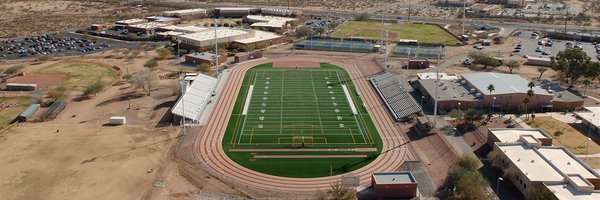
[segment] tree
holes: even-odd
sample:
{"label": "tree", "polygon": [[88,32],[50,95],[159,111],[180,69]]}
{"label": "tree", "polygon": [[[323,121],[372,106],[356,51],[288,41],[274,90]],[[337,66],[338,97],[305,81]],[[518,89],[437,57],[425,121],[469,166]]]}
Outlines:
{"label": "tree", "polygon": [[99,80],[87,86],[83,93],[83,96],[95,95],[97,93],[101,91],[104,87],[104,83],[103,83]]}
{"label": "tree", "polygon": [[149,96],[152,90],[158,82],[158,78],[153,70],[147,69],[140,72],[138,72],[132,75],[131,79],[131,83],[137,88],[142,89],[142,90],[145,94]]}
{"label": "tree", "polygon": [[66,86],[65,88],[63,85],[59,85],[53,88],[48,91],[48,98],[50,98],[56,100],[63,100],[67,98]]}
{"label": "tree", "polygon": [[591,21],[592,17],[588,14],[584,13],[586,12],[581,12],[577,15],[576,15],[574,19],[576,23],[580,25],[585,24]]}
{"label": "tree", "polygon": [[8,75],[17,73],[21,71],[24,67],[23,65],[14,65],[16,66],[7,67],[9,68],[5,69],[3,73]]}
{"label": "tree", "polygon": [[460,156],[457,162],[457,165],[466,169],[470,171],[474,171],[478,169],[479,164],[478,159],[472,156],[466,155]]}
{"label": "tree", "polygon": [[489,55],[479,52],[474,52],[468,55],[473,59],[473,63],[476,64],[484,65],[484,70],[486,70],[488,66],[497,67],[501,65],[501,62],[498,60],[489,56]]}
{"label": "tree", "polygon": [[147,61],[143,66],[151,70],[155,70],[153,69],[158,66],[158,64],[156,60],[155,59],[151,59]]}
{"label": "tree", "polygon": [[528,190],[528,194],[527,199],[532,200],[558,200],[558,199],[554,194],[553,192],[548,189],[548,188],[541,185],[535,185],[537,186],[533,186]]}
{"label": "tree", "polygon": [[306,26],[303,26],[299,28],[295,31],[295,37],[300,38],[308,37],[309,36],[313,35],[313,31],[311,29]]}
{"label": "tree", "polygon": [[495,92],[495,88],[493,84],[489,84],[487,88],[487,89],[490,93],[490,96],[494,90]]}
{"label": "tree", "polygon": [[509,69],[509,73],[512,74],[513,70],[518,70],[520,68],[521,64],[518,60],[509,60],[504,63]]}
{"label": "tree", "polygon": [[470,123],[473,123],[473,121],[479,120],[483,119],[484,113],[478,110],[471,108],[470,108],[465,112],[464,116],[464,120],[466,120]]}
{"label": "tree", "polygon": [[469,171],[461,177],[456,185],[456,189],[458,197],[458,199],[473,200],[487,200],[488,198],[486,192],[483,188],[486,184],[484,178],[476,171]]}
{"label": "tree", "polygon": [[171,50],[167,48],[160,48],[162,49],[157,49],[156,51],[158,55],[158,58],[161,60],[163,60],[171,56],[172,54]]}
{"label": "tree", "polygon": [[591,65],[591,58],[584,52],[580,49],[576,48],[567,49],[558,53],[556,57],[551,57],[551,64],[552,68],[556,71],[562,72],[567,80],[568,80],[568,84],[572,87],[581,76],[588,72]]}
{"label": "tree", "polygon": [[331,188],[327,191],[327,195],[325,199],[330,200],[356,200],[357,198],[355,192],[343,186],[340,182],[335,182],[337,183],[331,184]]}
{"label": "tree", "polygon": [[592,81],[588,78],[586,78],[586,80],[585,78],[583,82],[584,86],[584,96],[586,96],[587,92],[587,88],[588,88],[590,84],[591,86]]}
{"label": "tree", "polygon": [[454,109],[450,111],[449,116],[456,119],[458,122],[458,124],[461,124],[464,118],[464,112],[462,110],[458,109]]}
{"label": "tree", "polygon": [[196,69],[198,71],[205,73],[207,73],[211,71],[211,67],[210,64],[206,63],[202,63],[198,65]]}
{"label": "tree", "polygon": [[538,67],[537,70],[540,74],[541,75],[537,78],[540,79],[541,79],[542,75],[548,70],[546,67]]}

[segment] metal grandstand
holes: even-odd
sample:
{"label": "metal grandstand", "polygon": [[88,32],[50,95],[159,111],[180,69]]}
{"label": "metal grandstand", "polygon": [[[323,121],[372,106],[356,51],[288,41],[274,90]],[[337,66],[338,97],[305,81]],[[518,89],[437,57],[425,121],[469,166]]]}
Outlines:
{"label": "metal grandstand", "polygon": [[421,107],[417,102],[402,86],[399,81],[395,78],[393,74],[387,72],[383,74],[370,79],[371,84],[373,85],[376,90],[378,94],[383,100],[386,106],[390,112],[397,121],[401,121],[401,119],[412,114],[423,111]]}
{"label": "metal grandstand", "polygon": [[346,41],[338,39],[331,39],[327,40],[321,39],[309,39],[296,43],[294,46],[295,49],[316,50],[333,51],[350,52],[354,52],[367,53],[376,51],[375,44],[362,41]]}

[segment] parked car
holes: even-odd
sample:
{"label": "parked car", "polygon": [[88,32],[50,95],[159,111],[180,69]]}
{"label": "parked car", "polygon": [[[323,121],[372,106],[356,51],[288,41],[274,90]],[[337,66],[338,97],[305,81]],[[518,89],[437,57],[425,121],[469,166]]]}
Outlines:
{"label": "parked car", "polygon": [[550,52],[546,51],[544,51],[543,50],[542,55],[550,55]]}
{"label": "parked car", "polygon": [[535,51],[538,52],[542,52],[545,50],[541,47],[537,47]]}

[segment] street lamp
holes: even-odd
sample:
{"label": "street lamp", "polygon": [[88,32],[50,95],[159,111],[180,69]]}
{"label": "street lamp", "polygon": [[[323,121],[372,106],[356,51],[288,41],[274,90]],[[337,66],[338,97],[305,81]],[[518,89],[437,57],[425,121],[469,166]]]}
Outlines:
{"label": "street lamp", "polygon": [[425,98],[425,96],[421,96],[421,100],[420,104],[421,102],[421,107],[423,107],[423,103]]}
{"label": "street lamp", "polygon": [[459,111],[461,108],[461,104],[462,103],[458,102],[458,107]]}
{"label": "street lamp", "polygon": [[499,193],[499,185],[500,181],[503,181],[503,178],[502,177],[498,177],[497,181],[497,185],[496,190],[498,196],[500,196]]}

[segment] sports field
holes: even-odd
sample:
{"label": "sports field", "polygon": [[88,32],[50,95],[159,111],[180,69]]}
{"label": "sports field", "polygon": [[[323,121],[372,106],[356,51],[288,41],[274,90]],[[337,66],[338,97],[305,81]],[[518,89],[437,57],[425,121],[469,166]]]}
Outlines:
{"label": "sports field", "polygon": [[[454,45],[461,42],[443,30],[438,26],[426,24],[413,24],[405,23],[401,24],[393,23],[388,23],[388,32],[387,36],[388,40],[395,42],[401,39],[417,40],[420,42],[433,43],[449,45]],[[372,39],[377,40],[381,39],[381,31],[383,24],[380,22],[368,21],[350,21],[336,29],[331,37],[342,38],[357,37],[367,39]]]}
{"label": "sports field", "polygon": [[233,160],[244,166],[257,171],[274,175],[292,177],[318,177],[339,174],[357,169],[367,164],[381,152],[381,140],[356,90],[346,71],[336,66],[324,63],[318,68],[273,68],[270,63],[251,68],[246,74],[223,141],[224,149]]}

